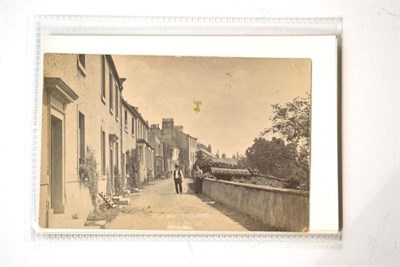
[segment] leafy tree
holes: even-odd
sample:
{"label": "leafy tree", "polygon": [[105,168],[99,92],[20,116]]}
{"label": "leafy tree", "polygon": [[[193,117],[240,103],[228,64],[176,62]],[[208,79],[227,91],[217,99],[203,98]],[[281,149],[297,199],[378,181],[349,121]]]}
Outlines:
{"label": "leafy tree", "polygon": [[224,153],[220,156],[224,159],[226,159],[226,154]]}
{"label": "leafy tree", "polygon": [[297,97],[291,101],[284,104],[276,104],[272,105],[273,111],[273,116],[271,116],[272,126],[266,129],[262,132],[262,136],[269,134],[277,134],[283,138],[286,142],[296,146],[296,164],[300,170],[298,170],[294,176],[294,179],[298,179],[307,184],[309,183],[310,165],[310,146],[311,142],[310,137],[311,123],[310,125],[311,118],[310,114],[311,109],[310,100],[310,93],[305,97]]}
{"label": "leafy tree", "polygon": [[308,94],[306,98],[297,97],[290,102],[283,104],[276,104],[272,105],[273,111],[273,115],[270,119],[272,122],[272,127],[265,129],[262,134],[264,135],[268,133],[277,133],[281,135],[288,143],[293,143],[297,145],[307,143],[309,146],[310,140],[310,95]]}
{"label": "leafy tree", "polygon": [[238,160],[238,166],[242,168],[250,167],[250,165],[249,161],[247,157],[242,155],[239,155]]}
{"label": "leafy tree", "polygon": [[268,140],[263,137],[255,138],[253,145],[246,150],[246,155],[248,162],[249,167],[257,169],[264,174],[269,175],[281,177],[286,177],[291,175],[294,170],[296,166],[295,162],[296,160],[296,147],[292,144],[286,145],[283,139],[274,137],[273,136],[272,140]]}

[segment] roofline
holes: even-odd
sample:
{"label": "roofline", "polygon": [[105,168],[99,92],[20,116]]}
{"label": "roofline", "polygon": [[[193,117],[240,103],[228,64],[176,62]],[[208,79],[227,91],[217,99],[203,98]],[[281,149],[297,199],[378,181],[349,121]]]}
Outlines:
{"label": "roofline", "polygon": [[138,111],[134,108],[123,98],[122,99],[122,104],[132,113],[138,117],[140,116]]}
{"label": "roofline", "polygon": [[180,131],[174,128],[176,127],[174,126],[173,130],[183,134],[191,138],[196,140],[196,142],[198,138],[191,136],[191,135],[184,132]]}
{"label": "roofline", "polygon": [[111,55],[104,55],[107,60],[107,61],[110,65],[111,69],[113,73],[116,77],[118,79],[116,79],[119,86],[119,90],[122,91],[123,89],[122,82],[120,77],[116,68],[113,60]]}
{"label": "roofline", "polygon": [[150,127],[148,123],[144,119],[141,114],[137,111],[135,107],[128,103],[126,100],[122,98],[122,104],[126,106],[128,109],[129,110],[139,118],[148,129],[150,129]]}

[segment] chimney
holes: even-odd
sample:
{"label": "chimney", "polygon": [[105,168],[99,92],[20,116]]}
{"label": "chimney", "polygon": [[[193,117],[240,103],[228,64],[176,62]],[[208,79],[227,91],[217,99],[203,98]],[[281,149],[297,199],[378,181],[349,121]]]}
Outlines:
{"label": "chimney", "polygon": [[159,124],[152,124],[150,128],[150,131],[157,134],[161,131],[160,130]]}
{"label": "chimney", "polygon": [[174,129],[174,119],[172,118],[163,118],[162,121],[162,129]]}

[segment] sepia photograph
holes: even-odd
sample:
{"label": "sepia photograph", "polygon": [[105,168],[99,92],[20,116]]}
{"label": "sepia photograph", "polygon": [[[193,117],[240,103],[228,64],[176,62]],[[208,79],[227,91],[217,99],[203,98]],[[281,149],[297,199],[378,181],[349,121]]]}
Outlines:
{"label": "sepia photograph", "polygon": [[195,231],[241,232],[252,231],[309,232],[309,206],[311,147],[311,87],[312,62],[310,58],[222,57],[45,53],[43,61],[43,83],[41,121],[41,144],[39,224],[42,229],[96,229],[160,231]]}

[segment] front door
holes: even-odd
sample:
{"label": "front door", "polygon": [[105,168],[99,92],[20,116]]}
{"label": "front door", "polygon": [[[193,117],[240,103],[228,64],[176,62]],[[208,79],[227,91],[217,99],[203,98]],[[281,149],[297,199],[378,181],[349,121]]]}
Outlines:
{"label": "front door", "polygon": [[63,194],[63,165],[64,161],[63,154],[63,121],[55,116],[51,114],[51,154],[51,207],[55,213],[64,213]]}

